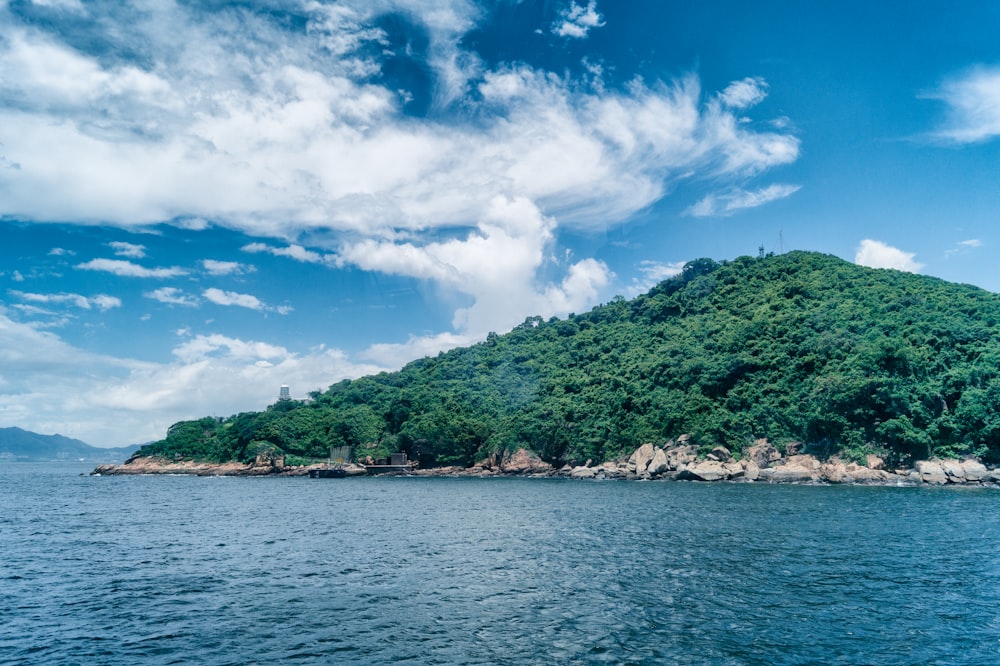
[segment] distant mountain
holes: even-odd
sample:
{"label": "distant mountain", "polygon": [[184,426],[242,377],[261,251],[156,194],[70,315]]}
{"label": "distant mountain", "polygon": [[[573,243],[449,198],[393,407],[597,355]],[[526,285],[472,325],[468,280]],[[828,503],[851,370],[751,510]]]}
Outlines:
{"label": "distant mountain", "polygon": [[120,462],[128,458],[139,446],[112,448],[102,448],[91,446],[79,440],[59,435],[44,435],[28,431],[16,427],[0,428],[0,462],[47,462],[51,461]]}

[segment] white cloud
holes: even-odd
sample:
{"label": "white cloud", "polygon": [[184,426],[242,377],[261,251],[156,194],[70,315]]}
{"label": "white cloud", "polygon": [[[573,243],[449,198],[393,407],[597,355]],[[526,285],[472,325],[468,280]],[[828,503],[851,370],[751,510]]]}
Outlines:
{"label": "white cloud", "polygon": [[937,138],[956,143],[974,143],[989,140],[1000,136],[1000,67],[977,67],[950,79],[928,97],[942,100],[948,106],[948,118],[945,126],[934,134]]}
{"label": "white cloud", "polygon": [[876,240],[866,239],[861,241],[855,256],[855,264],[875,268],[887,268],[916,273],[924,266],[914,260],[915,253],[910,253]]}
{"label": "white cloud", "polygon": [[367,349],[358,355],[362,358],[369,360],[381,366],[395,370],[400,368],[413,359],[436,355],[438,353],[477,342],[480,338],[446,332],[434,335],[420,337],[411,336],[406,343],[380,343],[372,345]]}
{"label": "white cloud", "polygon": [[553,26],[552,32],[558,36],[581,39],[587,37],[591,29],[605,25],[604,17],[596,10],[596,0],[590,0],[586,6],[573,2],[560,13],[559,21]]}
{"label": "white cloud", "polygon": [[82,14],[86,12],[81,0],[30,0],[34,5],[54,8],[63,9]]}
{"label": "white cloud", "polygon": [[57,247],[51,249],[48,254],[50,256],[75,256],[76,252],[72,250]]}
{"label": "white cloud", "polygon": [[967,240],[956,242],[956,247],[946,250],[944,254],[949,258],[957,255],[966,253],[982,246],[983,244],[981,240],[977,239],[969,239]]}
{"label": "white cloud", "polygon": [[800,189],[799,185],[781,184],[773,184],[759,190],[751,191],[736,189],[720,194],[709,194],[687,209],[686,214],[696,217],[723,216],[730,215],[741,210],[762,206],[768,203],[789,197]]}
{"label": "white cloud", "polygon": [[262,409],[276,400],[279,386],[288,383],[299,396],[341,380],[379,372],[386,367],[351,361],[342,351],[319,348],[298,355],[276,345],[216,335],[200,336],[185,340],[174,349],[173,362],[153,363],[96,355],[69,345],[55,335],[11,320],[0,309],[0,367],[4,368],[0,387],[0,421],[43,433],[61,433],[100,446],[116,446],[162,439],[168,426],[177,421],[211,415],[228,415],[252,409]]}
{"label": "white cloud", "polygon": [[192,295],[186,294],[180,289],[173,287],[164,287],[142,294],[147,298],[152,299],[167,304],[176,305],[180,305],[188,307],[196,307],[199,303],[198,299]]}
{"label": "white cloud", "polygon": [[285,247],[274,247],[264,243],[256,242],[241,247],[242,251],[250,253],[265,253],[280,257],[287,257],[303,263],[318,263],[316,264],[328,263],[328,259],[316,252],[308,250],[301,246],[295,244]]}
{"label": "white cloud", "polygon": [[257,269],[253,266],[236,262],[207,259],[201,261],[203,267],[209,274],[214,276],[231,275],[239,275],[253,272]]}
{"label": "white cloud", "polygon": [[146,255],[145,250],[145,246],[126,242],[114,241],[107,244],[114,250],[114,254],[118,256],[122,256],[130,258],[144,258]]}
{"label": "white cloud", "polygon": [[24,301],[35,303],[58,304],[69,304],[81,309],[88,310],[95,308],[102,312],[122,306],[122,301],[117,297],[101,294],[91,297],[87,297],[79,294],[69,293],[42,294],[10,290],[10,294]]}
{"label": "white cloud", "polygon": [[237,306],[255,310],[263,310],[267,308],[258,298],[253,295],[221,290],[216,288],[209,288],[204,291],[202,296],[213,303],[226,306]]}
{"label": "white cloud", "polygon": [[95,259],[76,265],[77,269],[108,272],[123,277],[154,278],[165,278],[186,275],[186,271],[178,267],[164,268],[146,268],[135,263],[123,260]]}
{"label": "white cloud", "polygon": [[558,284],[539,285],[537,277],[546,256],[545,249],[551,243],[554,221],[544,216],[531,201],[523,198],[513,199],[497,197],[476,229],[463,238],[421,244],[371,240],[344,245],[337,259],[340,264],[433,281],[474,298],[473,305],[456,311],[453,325],[464,334],[478,336],[492,330],[503,331],[522,320],[526,312],[546,316],[584,309],[595,302],[601,288],[608,284],[611,274],[606,265],[593,259],[586,259],[568,266],[563,280]]}
{"label": "white cloud", "polygon": [[739,81],[733,82],[719,94],[719,98],[726,106],[736,109],[745,109],[757,104],[766,97],[767,85],[765,81],[758,77],[749,77]]}
{"label": "white cloud", "polygon": [[633,278],[632,284],[628,289],[628,297],[634,297],[647,292],[662,281],[681,273],[686,261],[664,263],[647,260],[640,262],[639,268],[641,278]]}

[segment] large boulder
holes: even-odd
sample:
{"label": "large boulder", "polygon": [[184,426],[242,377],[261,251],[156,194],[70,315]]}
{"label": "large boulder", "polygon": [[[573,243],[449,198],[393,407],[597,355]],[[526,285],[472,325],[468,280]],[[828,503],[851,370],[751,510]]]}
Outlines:
{"label": "large boulder", "polygon": [[767,469],[760,469],[760,478],[776,483],[800,483],[820,480],[820,462],[810,455],[796,455],[785,460],[783,464]]}
{"label": "large boulder", "polygon": [[948,459],[940,462],[941,467],[949,483],[964,483],[966,479],[965,471],[960,460]]}
{"label": "large boulder", "polygon": [[582,466],[582,467],[574,467],[570,473],[570,477],[574,479],[593,479],[597,474],[597,470],[594,468]]}
{"label": "large boulder", "polygon": [[652,476],[659,475],[669,470],[667,458],[663,449],[657,448],[654,449],[654,455],[647,468],[647,473]]}
{"label": "large boulder", "polygon": [[743,478],[749,481],[754,481],[758,480],[760,472],[759,466],[753,461],[748,459],[742,460],[743,474]]}
{"label": "large boulder", "polygon": [[629,465],[635,465],[634,474],[641,475],[647,472],[647,469],[655,454],[655,447],[650,443],[645,443],[638,448],[632,455],[629,460]]}
{"label": "large boulder", "polygon": [[728,462],[731,458],[731,452],[726,447],[720,446],[716,446],[708,455],[709,459],[721,462]]}
{"label": "large boulder", "polygon": [[962,462],[962,467],[967,481],[972,482],[981,482],[987,479],[989,471],[982,463],[976,460],[970,459]]}
{"label": "large boulder", "polygon": [[934,461],[926,460],[920,460],[915,463],[914,468],[922,482],[934,485],[942,485],[948,482],[947,477],[941,465]]}
{"label": "large boulder", "polygon": [[697,451],[695,446],[686,444],[669,447],[664,451],[667,458],[667,462],[669,469],[674,470],[680,469],[682,466],[686,466],[697,461]]}
{"label": "large boulder", "polygon": [[705,460],[688,465],[679,478],[701,481],[716,481],[728,478],[728,474],[722,463],[712,460]]}
{"label": "large boulder", "polygon": [[754,462],[760,468],[765,468],[781,459],[781,453],[765,439],[758,439],[754,445],[744,450],[743,457]]}
{"label": "large boulder", "polygon": [[552,466],[542,460],[534,453],[522,448],[505,457],[501,463],[501,468],[504,473],[511,474],[543,474],[552,471]]}

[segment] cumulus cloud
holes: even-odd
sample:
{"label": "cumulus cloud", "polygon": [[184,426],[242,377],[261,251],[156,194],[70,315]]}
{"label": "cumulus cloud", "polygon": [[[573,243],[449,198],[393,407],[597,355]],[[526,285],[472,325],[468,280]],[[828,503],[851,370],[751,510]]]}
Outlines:
{"label": "cumulus cloud", "polygon": [[219,305],[230,306],[236,306],[256,310],[263,310],[267,308],[258,298],[253,295],[221,290],[216,288],[209,288],[204,291],[202,296],[208,300]]}
{"label": "cumulus cloud", "polygon": [[174,305],[179,305],[189,307],[197,307],[199,303],[198,299],[191,295],[185,293],[180,289],[173,287],[164,287],[143,294],[144,297],[167,304]]}
{"label": "cumulus cloud", "polygon": [[982,142],[1000,136],[1000,67],[977,67],[947,80],[939,89],[927,96],[943,101],[947,106],[947,119],[945,125],[933,134],[937,138],[960,144]]}
{"label": "cumulus cloud", "polygon": [[174,348],[173,359],[164,363],[143,362],[94,354],[68,344],[55,335],[9,319],[0,309],[0,366],[4,371],[0,387],[0,423],[15,423],[35,432],[66,434],[99,446],[117,446],[161,439],[175,421],[207,415],[228,415],[252,409],[262,409],[276,400],[279,386],[287,383],[297,395],[324,388],[341,379],[380,372],[385,366],[351,361],[341,350],[320,348],[297,354],[277,345],[212,334],[185,338]]}
{"label": "cumulus cloud", "polygon": [[359,356],[383,367],[395,370],[400,368],[412,359],[435,355],[440,352],[472,344],[478,341],[480,337],[455,334],[447,332],[428,336],[412,336],[404,343],[377,343],[364,350]]}
{"label": "cumulus cloud", "polygon": [[581,39],[587,37],[591,29],[605,25],[604,17],[597,11],[596,0],[590,0],[586,6],[574,2],[560,13],[559,19],[553,27],[552,32],[558,36]]}
{"label": "cumulus cloud", "polygon": [[856,252],[855,259],[856,264],[873,268],[886,268],[915,273],[922,269],[924,265],[915,261],[915,253],[906,252],[877,240],[865,239],[860,244]]}
{"label": "cumulus cloud", "polygon": [[213,276],[232,275],[238,275],[255,272],[256,268],[254,266],[230,261],[223,261],[208,259],[204,259],[201,263],[206,272]]}
{"label": "cumulus cloud", "polygon": [[271,246],[264,243],[256,242],[245,245],[241,248],[243,252],[254,253],[265,253],[280,257],[286,257],[304,263],[315,263],[319,264],[328,263],[329,259],[325,256],[296,244],[294,244],[284,247],[279,247]]}
{"label": "cumulus cloud", "polygon": [[153,278],[166,278],[186,275],[187,271],[179,267],[161,268],[147,268],[129,261],[104,259],[94,259],[77,265],[76,269],[107,272],[124,277]]}
{"label": "cumulus cloud", "polygon": [[457,310],[453,323],[458,330],[468,334],[484,334],[491,330],[506,330],[523,319],[526,312],[545,316],[581,309],[593,303],[601,288],[609,283],[611,273],[603,262],[585,259],[568,266],[564,278],[557,284],[538,285],[537,275],[545,260],[545,250],[551,241],[555,222],[544,216],[530,200],[523,198],[509,199],[497,196],[476,229],[464,237],[422,244],[369,240],[343,246],[337,258],[338,263],[436,282],[474,298],[473,305]]}
{"label": "cumulus cloud", "polygon": [[801,186],[786,184],[773,184],[767,187],[753,191],[748,191],[741,189],[735,189],[719,194],[709,194],[687,209],[686,214],[696,217],[723,216],[730,215],[742,210],[761,206],[790,196],[799,190]]}
{"label": "cumulus cloud", "polygon": [[12,290],[8,292],[13,296],[29,303],[62,304],[68,304],[84,310],[96,309],[102,312],[115,308],[121,307],[122,301],[117,297],[101,294],[90,297],[72,293],[41,294]]}
{"label": "cumulus cloud", "polygon": [[145,247],[146,246],[125,242],[114,241],[107,244],[114,250],[114,255],[132,258],[143,258],[146,256]]}

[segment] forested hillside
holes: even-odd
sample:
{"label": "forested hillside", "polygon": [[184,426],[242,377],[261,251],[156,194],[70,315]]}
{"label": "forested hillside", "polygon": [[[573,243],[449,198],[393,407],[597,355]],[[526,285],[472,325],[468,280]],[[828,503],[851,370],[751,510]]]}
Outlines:
{"label": "forested hillside", "polygon": [[720,264],[705,258],[688,263],[682,273],[633,300],[616,299],[587,313],[546,321],[533,316],[506,335],[491,334],[485,342],[413,362],[397,372],[340,382],[304,401],[280,401],[262,412],[176,423],[163,441],[144,447],[141,454],[246,460],[265,450],[281,450],[291,459],[327,456],[331,446],[350,446],[356,460],[404,450],[424,465],[469,464],[497,452],[527,447],[555,464],[612,459],[646,442],[660,443],[686,433],[705,450],[720,443],[737,452],[761,436],[780,446],[797,440],[812,454],[856,457],[874,451],[898,463],[934,455],[973,455],[1000,461],[1000,337],[1000,297],[980,289],[896,271],[863,268],[824,254],[795,252],[759,258],[744,257]]}

